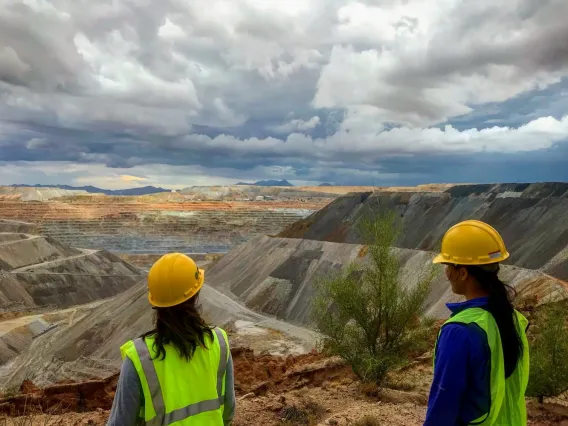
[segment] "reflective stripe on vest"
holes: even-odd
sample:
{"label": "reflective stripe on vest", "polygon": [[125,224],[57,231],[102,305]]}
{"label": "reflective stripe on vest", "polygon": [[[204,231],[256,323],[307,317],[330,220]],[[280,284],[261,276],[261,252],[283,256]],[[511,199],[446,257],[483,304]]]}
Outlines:
{"label": "reflective stripe on vest", "polygon": [[156,416],[144,423],[150,426],[164,426],[207,411],[218,410],[224,402],[223,387],[223,378],[225,373],[227,362],[227,346],[222,332],[215,327],[214,331],[220,346],[220,360],[217,372],[217,390],[218,398],[210,400],[202,401],[180,408],[169,413],[165,413],[165,405],[162,391],[157,374],[146,343],[142,338],[133,340],[134,345],[142,366],[148,385]]}

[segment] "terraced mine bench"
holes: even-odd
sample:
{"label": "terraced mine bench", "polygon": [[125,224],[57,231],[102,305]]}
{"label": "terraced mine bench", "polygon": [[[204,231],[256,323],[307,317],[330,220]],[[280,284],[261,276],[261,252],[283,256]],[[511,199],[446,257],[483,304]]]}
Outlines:
{"label": "terraced mine bench", "polygon": [[65,244],[108,250],[118,253],[134,253],[151,254],[171,251],[194,252],[224,252],[256,235],[275,234],[298,220],[306,217],[325,204],[325,201],[311,204],[274,202],[266,203],[213,203],[178,203],[156,204],[134,203],[65,203],[56,201],[44,202],[26,202],[0,201],[0,217],[28,220],[37,224],[39,233],[52,237]]}
{"label": "terraced mine bench", "polygon": [[49,237],[17,233],[0,233],[0,304],[19,302],[29,307],[40,307],[51,303],[62,308],[112,296],[125,290],[141,279],[142,272],[111,253],[103,251],[72,248]]}

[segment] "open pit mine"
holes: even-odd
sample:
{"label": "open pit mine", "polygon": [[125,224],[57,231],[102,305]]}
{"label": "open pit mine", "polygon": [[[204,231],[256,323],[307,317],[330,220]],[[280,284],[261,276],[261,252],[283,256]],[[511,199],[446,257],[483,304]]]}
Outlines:
{"label": "open pit mine", "polygon": [[148,267],[162,252],[179,251],[192,254],[223,253],[257,235],[269,235],[277,233],[287,226],[313,213],[333,200],[338,195],[284,188],[234,187],[189,188],[182,191],[141,196],[109,196],[43,188],[28,188],[0,187],[0,218],[16,220],[34,223],[39,233],[56,239],[61,243],[76,247],[87,247],[91,249],[106,249],[135,264]]}
{"label": "open pit mine", "polygon": [[[334,419],[335,424],[348,424],[363,412],[370,412],[393,425],[421,425],[432,359],[427,357],[419,372],[427,378],[408,395],[396,390],[381,408],[354,395],[352,374],[344,365],[314,352],[317,335],[311,330],[310,309],[314,278],[344,266],[353,260],[365,262],[367,251],[353,228],[361,214],[387,206],[399,212],[405,229],[394,249],[403,265],[403,281],[410,287],[418,281],[420,271],[429,265],[444,231],[463,219],[481,219],[499,229],[512,254],[503,267],[501,278],[515,288],[519,297],[534,298],[539,304],[568,299],[568,183],[532,184],[471,185],[394,189],[308,197],[296,189],[290,200],[279,199],[285,190],[273,192],[275,199],[243,201],[203,201],[180,199],[197,196],[189,191],[134,198],[73,195],[54,198],[46,202],[16,200],[13,196],[0,202],[0,271],[0,387],[9,395],[0,400],[0,413],[20,415],[26,401],[34,400],[47,409],[64,400],[68,408],[58,413],[87,411],[96,413],[88,421],[104,425],[105,410],[109,410],[120,364],[119,345],[151,328],[152,312],[147,302],[144,270],[121,259],[116,254],[161,254],[173,250],[191,253],[216,250],[229,252],[216,261],[201,260],[207,276],[200,300],[205,318],[229,331],[234,359],[238,402],[236,425],[279,424],[286,399],[298,402],[316,399],[324,408],[321,421]],[[450,315],[444,304],[455,299],[440,267],[433,282],[426,313],[440,320]],[[533,417],[531,425],[546,425]],[[66,424],[62,417],[54,417],[60,424]]]}

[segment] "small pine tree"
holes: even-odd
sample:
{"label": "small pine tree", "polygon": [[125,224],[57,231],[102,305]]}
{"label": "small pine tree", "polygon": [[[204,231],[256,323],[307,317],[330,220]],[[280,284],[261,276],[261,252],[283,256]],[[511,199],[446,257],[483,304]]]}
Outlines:
{"label": "small pine tree", "polygon": [[564,303],[555,303],[544,307],[536,316],[536,329],[531,333],[535,336],[531,343],[530,352],[530,374],[526,395],[538,398],[541,404],[545,397],[555,397],[568,390],[568,331],[566,309]]}
{"label": "small pine tree", "polygon": [[401,266],[396,252],[392,249],[401,231],[401,225],[395,212],[388,211],[377,215],[363,217],[357,224],[360,235],[368,245],[368,261],[353,262],[343,270],[317,280],[315,284],[315,295],[312,301],[312,316],[317,329],[323,337],[323,348],[330,354],[340,356],[351,365],[356,375],[364,382],[372,382],[380,386],[390,369],[405,362],[409,353],[425,342],[432,321],[424,321],[425,303],[430,292],[435,267],[426,268],[415,286],[407,286],[400,281]]}

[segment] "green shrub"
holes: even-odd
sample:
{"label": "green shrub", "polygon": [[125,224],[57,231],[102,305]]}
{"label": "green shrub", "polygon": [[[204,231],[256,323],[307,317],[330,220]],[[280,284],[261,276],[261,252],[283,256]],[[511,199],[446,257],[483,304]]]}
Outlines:
{"label": "green shrub", "polygon": [[312,315],[317,329],[323,337],[322,346],[330,355],[338,355],[351,365],[355,374],[364,382],[371,382],[380,386],[389,370],[406,362],[410,353],[427,341],[427,326],[432,323],[422,318],[435,270],[431,267],[425,267],[415,286],[406,286],[401,280],[401,267],[398,256],[392,248],[401,232],[401,226],[396,212],[388,211],[377,215],[366,215],[357,224],[360,235],[368,245],[367,253],[368,261],[355,261],[342,270],[316,280],[315,285],[315,295],[312,301]]}
{"label": "green shrub", "polygon": [[530,374],[527,392],[528,396],[537,397],[542,404],[544,397],[555,397],[568,390],[568,328],[566,323],[567,313],[566,306],[560,302],[543,307],[536,315],[536,329],[531,331],[535,338],[531,340],[530,357]]}

